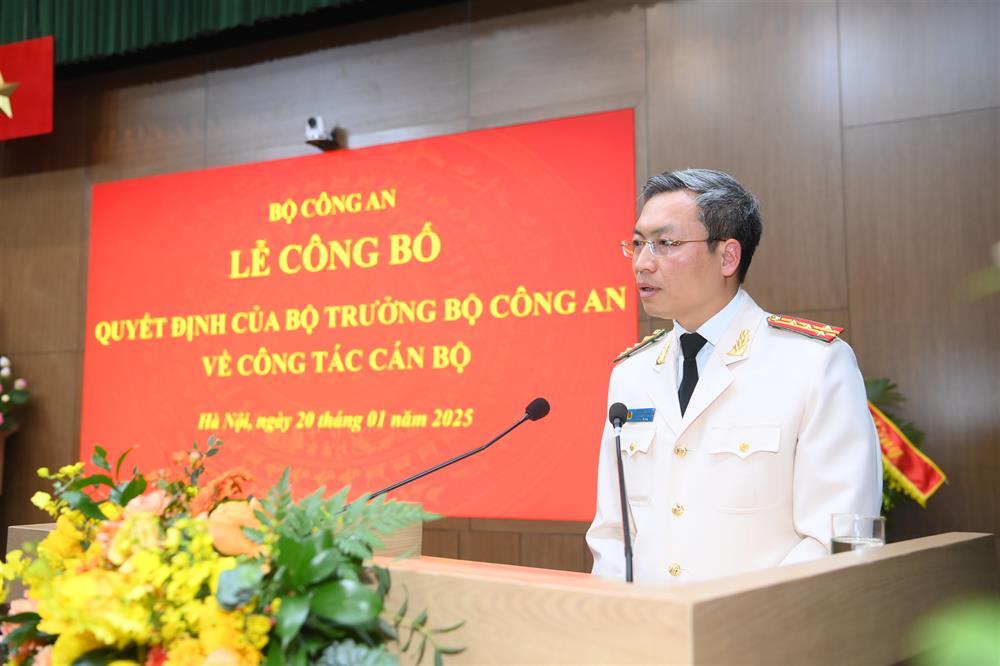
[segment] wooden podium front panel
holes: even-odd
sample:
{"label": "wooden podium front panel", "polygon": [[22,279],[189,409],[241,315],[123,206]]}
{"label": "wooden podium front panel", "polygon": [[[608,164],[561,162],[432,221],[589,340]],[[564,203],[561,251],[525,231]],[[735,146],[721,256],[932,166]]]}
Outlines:
{"label": "wooden podium front panel", "polygon": [[447,663],[488,664],[599,664],[650,663],[686,664],[691,662],[691,604],[674,598],[662,585],[636,586],[594,578],[587,574],[425,557],[391,564],[392,589],[386,608],[393,609],[402,605],[405,586],[410,615],[429,609],[429,627],[443,627],[465,620],[461,630],[439,636],[442,644],[467,648],[464,653],[447,657]]}
{"label": "wooden podium front panel", "polygon": [[994,538],[990,535],[949,533],[838,555],[811,562],[691,586],[681,592],[693,605],[694,664],[744,664],[877,665],[894,664],[914,656],[908,643],[912,626],[921,616],[949,600],[968,595],[997,593],[998,587]]}
{"label": "wooden podium front panel", "polygon": [[606,663],[729,664],[892,665],[914,655],[905,639],[917,618],[952,598],[998,590],[994,540],[992,535],[949,533],[701,583],[673,586],[601,580],[583,574],[432,558],[386,563],[392,571],[393,589],[387,608],[399,607],[406,586],[411,612],[429,608],[431,626],[445,626],[465,619],[465,627],[441,637],[445,644],[467,647],[466,652],[449,658],[449,663]]}

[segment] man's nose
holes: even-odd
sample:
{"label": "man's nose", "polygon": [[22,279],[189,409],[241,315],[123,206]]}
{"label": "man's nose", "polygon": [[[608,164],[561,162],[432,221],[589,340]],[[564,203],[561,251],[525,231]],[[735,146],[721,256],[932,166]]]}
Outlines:
{"label": "man's nose", "polygon": [[656,258],[653,254],[651,249],[648,243],[643,243],[636,251],[633,257],[633,267],[635,271],[651,271],[655,269],[656,263]]}

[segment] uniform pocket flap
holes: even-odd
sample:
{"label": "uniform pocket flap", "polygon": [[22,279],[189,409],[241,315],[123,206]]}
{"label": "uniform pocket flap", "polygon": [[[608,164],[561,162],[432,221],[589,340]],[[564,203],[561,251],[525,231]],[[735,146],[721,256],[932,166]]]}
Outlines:
{"label": "uniform pocket flap", "polygon": [[623,454],[630,457],[640,453],[646,454],[655,436],[655,426],[652,424],[637,425],[627,424],[622,428],[621,437],[621,449]]}
{"label": "uniform pocket flap", "polygon": [[733,426],[714,428],[708,433],[707,452],[713,454],[733,454],[743,459],[758,452],[767,452],[776,453],[779,449],[781,430],[779,426]]}

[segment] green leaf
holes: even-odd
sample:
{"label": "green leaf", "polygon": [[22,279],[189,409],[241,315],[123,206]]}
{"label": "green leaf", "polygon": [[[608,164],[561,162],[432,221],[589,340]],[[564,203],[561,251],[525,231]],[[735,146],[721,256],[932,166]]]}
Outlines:
{"label": "green leaf", "polygon": [[421,663],[426,649],[427,643],[427,636],[425,635],[421,637],[421,642],[416,661],[417,665]]}
{"label": "green leaf", "polygon": [[398,633],[395,626],[383,617],[378,617],[378,628],[386,639],[393,641],[398,641]]}
{"label": "green leaf", "polygon": [[96,503],[87,495],[80,491],[68,491],[61,494],[62,499],[68,502],[71,508],[78,509],[86,516],[94,519],[103,521],[107,519]]}
{"label": "green leaf", "polygon": [[0,622],[5,623],[21,624],[27,622],[33,622],[36,624],[40,621],[40,617],[38,613],[34,612],[24,612],[18,614],[0,617]]}
{"label": "green leaf", "polygon": [[315,590],[311,609],[318,615],[331,620],[341,625],[356,627],[372,623],[378,616],[382,609],[382,599],[373,590],[358,582],[347,580],[339,580],[322,585]]}
{"label": "green leaf", "polygon": [[311,596],[301,596],[297,597],[282,597],[274,629],[281,641],[282,648],[286,648],[291,641],[299,632],[308,615],[311,601]]}
{"label": "green leaf", "polygon": [[115,478],[119,478],[121,467],[130,452],[133,449],[130,447],[121,454],[117,460],[115,467],[115,473],[114,471]]}
{"label": "green leaf", "polygon": [[308,574],[306,584],[310,585],[319,583],[328,578],[337,568],[344,561],[342,556],[338,551],[330,549],[316,554],[310,561],[305,569]]}
{"label": "green leaf", "polygon": [[310,540],[300,541],[283,536],[278,540],[278,553],[276,561],[281,566],[286,568],[289,573],[291,585],[296,589],[301,589],[313,579],[313,572],[310,567],[310,562],[316,554],[315,544]]}
{"label": "green leaf", "polygon": [[435,666],[443,666],[443,659],[441,651],[435,647],[434,654],[434,662]]}
{"label": "green leaf", "polygon": [[288,657],[287,662],[288,666],[308,666],[308,656],[306,651],[302,645],[296,647]]}
{"label": "green leaf", "polygon": [[246,563],[220,573],[218,589],[216,596],[219,605],[226,610],[234,610],[247,604],[253,597],[260,587],[263,577],[263,573],[259,565],[252,563]]}
{"label": "green leaf", "polygon": [[423,627],[426,623],[428,619],[428,612],[426,609],[422,611],[412,623],[413,629],[419,629]]}
{"label": "green leaf", "polygon": [[408,590],[404,585],[404,598],[402,604],[396,614],[394,620],[397,627],[401,621],[405,616],[408,609]]}
{"label": "green leaf", "polygon": [[285,666],[284,655],[278,641],[270,641],[265,666]]}
{"label": "green leaf", "polygon": [[142,476],[138,476],[126,483],[120,484],[113,489],[110,494],[110,499],[117,504],[121,506],[127,505],[130,500],[139,495],[147,488],[147,482]]}
{"label": "green leaf", "polygon": [[106,458],[107,454],[106,450],[100,446],[95,446],[94,453],[91,458],[91,462],[96,466],[109,472],[110,472],[110,466]]}
{"label": "green leaf", "polygon": [[110,476],[100,474],[96,474],[90,476],[78,478],[66,487],[69,490],[81,490],[90,486],[104,485],[114,487],[114,483]]}
{"label": "green leaf", "polygon": [[399,660],[381,648],[362,645],[350,640],[346,640],[328,646],[317,659],[313,661],[313,666],[395,666],[399,664]]}
{"label": "green leaf", "polygon": [[447,627],[436,629],[431,630],[430,633],[435,634],[441,634],[450,632],[458,629],[465,625],[465,621],[464,620],[452,625]]}
{"label": "green leaf", "polygon": [[391,580],[389,570],[383,567],[375,566],[372,569],[375,575],[378,585],[377,592],[382,598],[387,594],[391,587]]}
{"label": "green leaf", "polygon": [[5,636],[3,640],[3,644],[13,647],[17,647],[34,638],[37,632],[37,628],[38,620],[22,624]]}
{"label": "green leaf", "polygon": [[459,654],[465,651],[466,647],[456,647],[442,646],[438,646],[437,649],[439,651],[443,654]]}
{"label": "green leaf", "polygon": [[135,649],[123,650],[111,647],[104,647],[89,651],[79,656],[72,662],[72,666],[105,666],[117,660],[133,659],[137,656]]}

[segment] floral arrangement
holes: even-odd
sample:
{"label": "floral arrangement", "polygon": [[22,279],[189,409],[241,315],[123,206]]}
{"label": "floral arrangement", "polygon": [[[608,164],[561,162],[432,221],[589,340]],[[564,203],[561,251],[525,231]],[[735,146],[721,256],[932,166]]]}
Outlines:
{"label": "floral arrangement", "polygon": [[99,446],[91,460],[97,472],[86,476],[82,462],[52,472],[42,467],[38,475],[52,482],[53,493],[37,492],[31,501],[55,519],[55,529],[41,541],[10,552],[0,567],[0,599],[6,599],[9,581],[20,580],[26,592],[10,603],[9,615],[0,618],[0,656],[5,664],[97,666],[284,665],[397,664],[399,657],[386,648],[395,643],[400,655],[414,645],[420,662],[429,643],[439,664],[443,655],[462,651],[438,643],[441,634],[459,627],[429,630],[426,610],[408,619],[405,598],[401,608],[391,613],[383,607],[390,584],[389,571],[371,563],[373,550],[381,545],[379,536],[432,517],[416,505],[361,498],[349,503],[346,488],[326,499],[322,489],[298,501],[292,499],[288,470],[263,498],[253,499],[246,492],[251,477],[239,467],[206,481],[205,461],[219,453],[221,442],[211,437],[206,449],[176,454],[173,467],[144,476],[135,468],[128,479],[119,478],[127,452],[112,466]]}
{"label": "floral arrangement", "polygon": [[29,396],[26,379],[20,378],[14,379],[10,359],[5,356],[0,356],[0,432],[6,429],[11,429],[15,424],[10,415],[16,406],[25,405]]}

